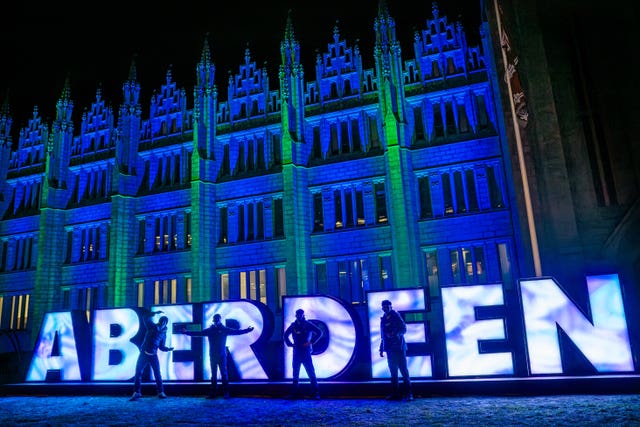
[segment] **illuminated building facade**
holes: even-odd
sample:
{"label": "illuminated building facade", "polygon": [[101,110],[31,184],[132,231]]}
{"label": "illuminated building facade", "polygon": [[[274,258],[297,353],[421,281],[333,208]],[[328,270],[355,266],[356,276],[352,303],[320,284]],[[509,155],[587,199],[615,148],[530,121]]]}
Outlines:
{"label": "illuminated building facade", "polygon": [[[151,98],[148,117],[144,117],[135,62],[123,87],[123,101],[116,115],[97,90],[95,102],[82,114],[80,129],[74,128],[74,106],[68,82],[61,93],[54,122],[44,124],[36,109],[28,126],[20,131],[17,150],[11,151],[11,117],[6,103],[0,115],[0,213],[0,327],[12,332],[3,338],[1,350],[9,361],[17,346],[29,354],[45,313],[82,310],[89,319],[98,309],[242,300],[260,301],[273,313],[277,331],[290,320],[283,318],[283,297],[324,294],[344,301],[363,319],[368,319],[367,292],[424,288],[430,310],[411,319],[424,322],[432,354],[445,354],[442,288],[502,283],[507,307],[519,306],[518,279],[536,275],[533,250],[518,179],[513,143],[509,141],[495,44],[486,24],[481,35],[482,46],[468,46],[463,28],[440,14],[435,4],[432,15],[417,33],[411,54],[403,56],[388,9],[381,7],[375,22],[375,51],[365,53],[342,39],[336,26],[324,53],[318,55],[314,74],[303,71],[293,24],[289,19],[282,39],[278,88],[272,87],[266,69],[258,67],[247,50],[237,73],[229,76],[226,100],[218,96],[215,68],[206,40],[196,70],[197,80],[190,109],[186,90],[179,88],[168,71],[165,85]],[[509,322],[501,348],[524,349],[520,323]],[[586,267],[582,264],[571,273],[549,269],[545,274],[578,281],[576,288],[584,287]],[[437,357],[433,364],[435,377],[447,376],[447,362]],[[516,358],[512,374],[526,375],[525,356]],[[374,68],[363,69],[362,54],[373,55]]]}

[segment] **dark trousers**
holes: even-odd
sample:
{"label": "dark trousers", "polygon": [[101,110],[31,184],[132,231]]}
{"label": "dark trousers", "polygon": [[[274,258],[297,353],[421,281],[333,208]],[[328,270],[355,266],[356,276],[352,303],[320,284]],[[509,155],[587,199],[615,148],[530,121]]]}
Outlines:
{"label": "dark trousers", "polygon": [[303,365],[311,382],[312,388],[314,393],[318,393],[318,385],[314,367],[313,364],[311,352],[307,348],[301,349],[294,348],[292,365],[293,371],[293,383],[294,393],[298,393],[300,366]]}
{"label": "dark trousers", "polygon": [[228,392],[228,375],[227,362],[226,355],[223,357],[210,356],[210,366],[212,375],[211,378],[211,395],[215,396],[217,392],[217,373],[219,368],[221,377],[222,389],[223,394]]}
{"label": "dark trousers", "polygon": [[411,393],[411,384],[407,364],[406,355],[405,351],[400,350],[396,351],[387,351],[387,361],[391,376],[392,390],[393,394],[399,394],[399,383],[398,370],[402,375],[404,384],[405,384],[407,393]]}
{"label": "dark trousers", "polygon": [[141,379],[143,372],[147,365],[151,366],[155,380],[157,393],[159,394],[163,392],[163,383],[160,371],[159,360],[157,354],[150,355],[143,351],[141,351],[137,360],[134,381],[134,392],[141,393]]}

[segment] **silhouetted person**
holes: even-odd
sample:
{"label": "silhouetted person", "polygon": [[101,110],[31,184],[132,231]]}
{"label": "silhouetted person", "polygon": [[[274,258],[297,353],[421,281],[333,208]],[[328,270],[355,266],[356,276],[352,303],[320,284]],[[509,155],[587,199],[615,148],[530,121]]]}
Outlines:
{"label": "silhouetted person", "polygon": [[[322,330],[311,322],[306,320],[302,309],[296,310],[296,320],[286,329],[283,337],[286,345],[293,348],[293,357],[292,361],[293,375],[293,388],[291,398],[296,398],[299,394],[299,378],[300,366],[303,365],[311,382],[312,390],[316,399],[320,399],[318,384],[312,359],[313,344],[316,344],[323,334]],[[288,338],[293,335],[293,342]]]}
{"label": "silhouetted person", "polygon": [[413,400],[411,382],[408,370],[406,356],[407,346],[404,337],[406,330],[406,325],[403,319],[399,313],[392,309],[392,304],[389,300],[385,300],[381,303],[384,314],[381,318],[380,328],[381,336],[381,342],[379,350],[381,357],[384,357],[384,352],[387,352],[387,361],[391,376],[392,394],[386,397],[390,400],[400,400],[398,370],[402,373],[403,379],[406,389],[407,394],[406,396],[407,400]]}
{"label": "silhouetted person", "polygon": [[190,336],[207,336],[209,343],[209,354],[211,371],[212,375],[211,380],[211,391],[207,398],[213,398],[217,397],[217,373],[219,368],[221,377],[223,398],[229,398],[228,383],[227,354],[226,341],[228,335],[238,335],[245,334],[253,330],[253,326],[243,329],[236,329],[228,327],[222,324],[220,314],[213,315],[213,324],[209,327],[199,332],[182,330],[183,333]]}
{"label": "silhouetted person", "polygon": [[134,379],[134,392],[130,400],[138,400],[141,396],[141,380],[142,374],[147,365],[150,365],[156,382],[156,390],[159,398],[165,399],[167,396],[164,392],[162,378],[157,353],[158,349],[167,352],[173,350],[173,347],[166,347],[165,343],[166,338],[168,318],[165,316],[161,316],[157,324],[151,320],[155,315],[163,313],[163,311],[155,311],[145,310],[144,319],[144,323],[146,327],[146,331],[137,361]]}

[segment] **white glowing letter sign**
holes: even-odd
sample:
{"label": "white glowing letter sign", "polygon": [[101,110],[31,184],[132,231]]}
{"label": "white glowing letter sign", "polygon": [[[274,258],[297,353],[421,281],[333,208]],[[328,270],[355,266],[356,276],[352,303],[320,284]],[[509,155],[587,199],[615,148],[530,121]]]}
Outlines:
{"label": "white glowing letter sign", "polygon": [[[326,349],[322,353],[312,355],[317,378],[328,378],[338,374],[347,368],[355,354],[356,342],[356,331],[354,321],[351,315],[340,301],[329,297],[312,296],[314,297],[285,297],[283,309],[283,332],[295,319],[295,311],[302,308],[305,313],[305,318],[310,321],[315,320],[323,322],[329,331],[329,341]],[[292,378],[292,370],[293,350],[285,345],[284,349],[285,359],[285,374],[286,378]],[[305,368],[301,367],[300,378],[308,378]]]}
{"label": "white glowing letter sign", "polygon": [[495,306],[504,304],[502,284],[492,285],[470,285],[441,288],[442,295],[446,342],[448,370],[450,376],[494,375],[503,374],[513,374],[513,359],[511,353],[480,353],[479,341],[484,340],[506,339],[504,319],[494,319],[480,320],[476,319],[475,308],[481,306]]}
{"label": "white glowing letter sign", "polygon": [[584,315],[551,278],[522,280],[520,283],[531,374],[551,374],[563,372],[557,327],[561,328],[599,372],[619,372],[632,371],[634,367],[620,285],[617,274],[597,276],[588,276],[587,280],[592,322]]}
{"label": "white glowing letter sign", "polygon": [[47,313],[44,317],[43,322],[26,380],[31,381],[45,381],[48,371],[59,371],[61,380],[81,380],[79,360],[74,331],[72,317],[70,312],[61,312],[59,313]]}
{"label": "white glowing letter sign", "polygon": [[[238,374],[242,379],[267,379],[267,375],[251,347],[261,336],[264,325],[264,320],[262,314],[256,305],[249,301],[230,301],[206,304],[202,307],[204,312],[202,330],[211,325],[214,314],[219,314],[223,321],[233,319],[239,323],[241,329],[253,326],[254,330],[248,333],[240,335],[231,335],[227,337],[226,345],[236,366]],[[203,354],[203,360],[207,361],[203,366],[204,375],[205,379],[211,379],[212,375],[209,359],[209,344],[208,339],[204,337]],[[221,373],[217,372],[217,376],[219,379]]]}
{"label": "white glowing letter sign", "polygon": [[[424,289],[405,289],[389,291],[373,292],[368,293],[368,309],[370,340],[371,369],[373,378],[391,378],[386,359],[379,356],[379,349],[381,340],[380,319],[382,315],[381,303],[384,299],[391,301],[393,309],[400,312],[407,311],[425,311],[425,294]],[[407,357],[409,373],[411,377],[432,377],[432,366],[431,355],[413,355]],[[425,323],[419,323],[407,323],[407,330],[405,337],[406,343],[426,343]]]}

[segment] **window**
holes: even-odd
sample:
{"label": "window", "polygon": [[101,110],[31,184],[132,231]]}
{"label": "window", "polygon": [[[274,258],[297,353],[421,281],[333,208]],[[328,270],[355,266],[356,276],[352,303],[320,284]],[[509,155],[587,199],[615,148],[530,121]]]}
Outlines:
{"label": "window", "polygon": [[322,193],[318,192],[313,194],[313,203],[314,221],[313,232],[319,232],[324,230],[323,209],[323,203],[322,199],[323,197]]}
{"label": "window", "polygon": [[462,247],[450,250],[450,254],[452,274],[454,283],[471,283],[486,282],[486,275],[485,254],[484,247],[480,246],[473,246],[469,247]]}
{"label": "window", "polygon": [[273,214],[274,228],[273,226],[274,233],[274,237],[284,237],[284,225],[283,206],[283,202],[281,198],[279,199],[273,199]]}
{"label": "window", "polygon": [[320,128],[319,126],[315,126],[314,128],[313,126],[313,158],[319,160],[323,159],[322,158],[322,150],[320,134]]}
{"label": "window", "polygon": [[245,240],[245,223],[244,206],[245,205],[241,204],[238,206],[237,213],[237,229],[238,227],[237,234],[237,239],[240,243],[241,242]]}
{"label": "window", "polygon": [[495,169],[492,165],[487,168],[487,179],[489,188],[490,202],[492,208],[500,208],[504,207],[504,203],[502,195],[502,191],[497,178]]}
{"label": "window", "polygon": [[434,133],[433,138],[440,138],[444,137],[444,125],[442,116],[441,107],[439,103],[435,103],[433,106],[433,116],[434,126],[433,124]]}
{"label": "window", "polygon": [[425,176],[418,179],[420,198],[420,218],[433,218],[433,212],[431,200],[430,181],[428,176]]}
{"label": "window", "polygon": [[375,197],[375,201],[376,223],[388,223],[386,204],[385,190],[384,183],[375,183],[374,186]]}
{"label": "window", "polygon": [[315,274],[316,280],[315,293],[320,294],[327,294],[328,292],[327,271],[326,262],[320,263],[315,263]]}
{"label": "window", "polygon": [[422,107],[416,107],[413,109],[414,121],[414,142],[424,140],[424,136],[425,136],[423,120],[422,115]]}
{"label": "window", "polygon": [[140,307],[144,307],[145,305],[144,296],[145,298],[144,291],[144,281],[137,281],[136,283],[137,297],[137,306]]}
{"label": "window", "polygon": [[442,176],[442,187],[444,203],[444,207],[445,215],[451,215],[455,213],[453,203],[453,199],[451,182],[449,173],[443,173]]}
{"label": "window", "polygon": [[499,267],[502,281],[504,284],[505,289],[512,289],[513,285],[511,263],[509,252],[509,249],[506,243],[498,243],[497,247],[499,259]]}
{"label": "window", "polygon": [[139,254],[143,254],[145,249],[146,237],[146,220],[141,218],[138,222],[138,246],[137,253]]}
{"label": "window", "polygon": [[344,227],[342,207],[342,203],[341,190],[337,189],[338,190],[334,190],[334,204],[335,226],[336,229],[342,228]]}
{"label": "window", "polygon": [[164,279],[160,280],[154,280],[154,304],[176,304],[177,288],[177,279]]}
{"label": "window", "polygon": [[438,296],[439,280],[437,254],[437,250],[427,250],[425,253],[425,257],[427,277],[427,281],[431,296]]}
{"label": "window", "polygon": [[184,221],[185,227],[185,247],[190,249],[191,245],[191,214],[190,212],[186,212]]}
{"label": "window", "polygon": [[192,278],[190,277],[186,277],[185,279],[184,298],[185,302],[190,303],[192,302]]}
{"label": "window", "polygon": [[380,140],[378,130],[376,117],[372,116],[368,116],[369,133],[371,150],[376,150],[381,148]]}
{"label": "window", "polygon": [[466,185],[465,187],[467,196],[468,206],[468,211],[478,211],[479,209],[477,195],[475,178],[475,174],[473,169],[466,169],[465,172]]}
{"label": "window", "polygon": [[380,278],[382,289],[393,289],[392,270],[391,257],[388,255],[384,255],[379,257],[379,269],[381,277]]}
{"label": "window", "polygon": [[221,296],[221,300],[227,300],[230,298],[229,287],[229,274],[227,273],[222,273],[224,274],[220,274],[220,282]]}
{"label": "window", "polygon": [[286,272],[285,267],[277,267],[275,270],[276,274],[277,290],[277,306],[279,310],[282,310],[282,297],[287,295]]}
{"label": "window", "polygon": [[451,250],[450,253],[451,271],[454,283],[460,283],[460,270],[458,252],[457,250]]}
{"label": "window", "polygon": [[220,208],[219,213],[220,232],[219,243],[223,244],[228,242],[228,210],[226,206]]}
{"label": "window", "polygon": [[367,263],[367,259],[352,259],[338,262],[339,284],[339,295],[342,299],[356,303],[361,303],[365,301],[365,293],[369,288],[369,279]]}
{"label": "window", "polygon": [[453,173],[456,205],[456,210],[459,214],[467,211],[466,203],[465,198],[465,193],[463,184],[462,173],[461,171],[456,171]]}
{"label": "window", "polygon": [[258,270],[240,271],[240,298],[245,299],[250,299],[256,301],[260,301],[266,304],[267,302],[266,287],[266,270],[262,269]]}
{"label": "window", "polygon": [[30,294],[22,294],[20,295],[13,295],[11,298],[11,311],[10,324],[9,329],[13,329],[17,330],[26,329],[28,321]]}

